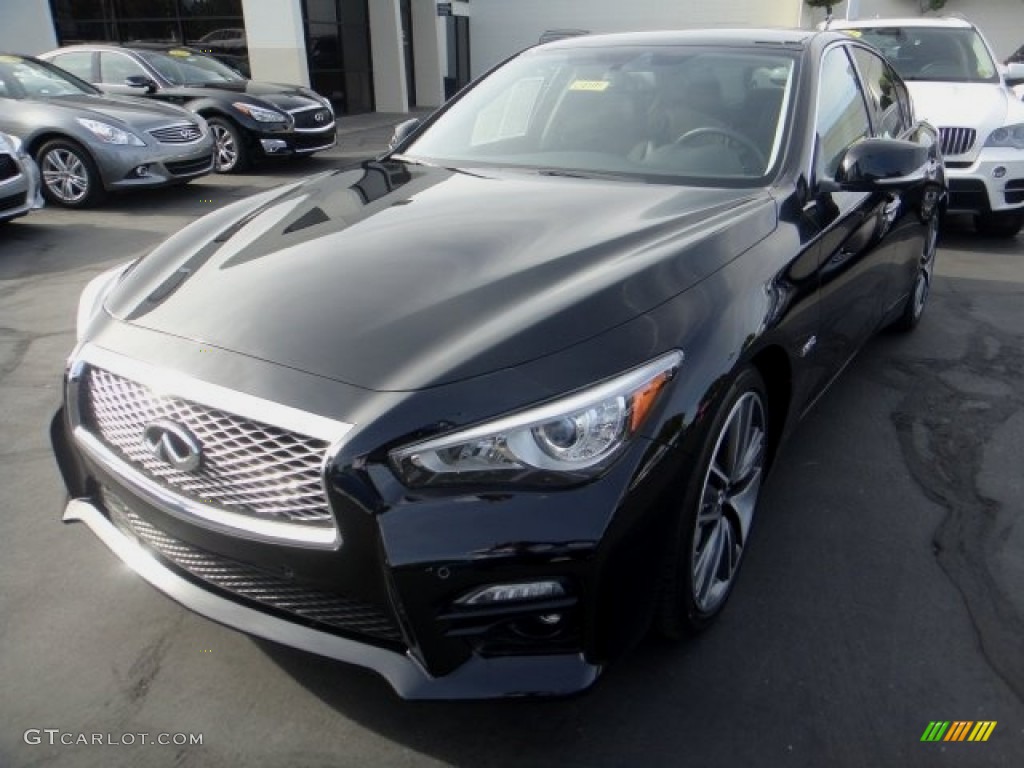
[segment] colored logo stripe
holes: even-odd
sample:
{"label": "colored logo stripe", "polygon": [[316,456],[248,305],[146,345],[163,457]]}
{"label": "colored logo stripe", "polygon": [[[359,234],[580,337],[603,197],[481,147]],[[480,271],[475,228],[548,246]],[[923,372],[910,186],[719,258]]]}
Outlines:
{"label": "colored logo stripe", "polygon": [[998,721],[930,721],[921,737],[921,742],[935,742],[939,741],[952,742],[973,741],[988,741]]}

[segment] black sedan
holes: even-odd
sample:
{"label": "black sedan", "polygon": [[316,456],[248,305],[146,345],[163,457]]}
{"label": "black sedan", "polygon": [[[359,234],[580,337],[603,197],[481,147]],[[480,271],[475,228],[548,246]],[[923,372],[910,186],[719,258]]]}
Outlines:
{"label": "black sedan", "polygon": [[91,44],[64,47],[39,56],[108,92],[118,94],[145,95],[182,106],[206,118],[216,143],[215,168],[221,174],[244,170],[255,160],[263,157],[305,156],[330,148],[336,143],[336,121],[331,103],[309,88],[250,80],[211,56],[189,48],[151,45],[126,46]]}
{"label": "black sedan", "polygon": [[141,259],[95,279],[83,293],[62,408],[51,425],[55,450],[71,498],[63,519],[83,522],[142,577],[192,610],[255,635],[376,670],[405,698],[486,697],[579,692],[652,628],[675,639],[705,628],[723,611],[748,547],[764,476],[790,429],[872,334],[886,326],[910,331],[922,317],[932,277],[945,182],[934,129],[915,121],[905,87],[876,50],[837,32],[748,30],[577,37],[530,49],[483,78],[423,124],[402,126],[392,151],[360,168],[327,173],[226,206],[191,225]]}

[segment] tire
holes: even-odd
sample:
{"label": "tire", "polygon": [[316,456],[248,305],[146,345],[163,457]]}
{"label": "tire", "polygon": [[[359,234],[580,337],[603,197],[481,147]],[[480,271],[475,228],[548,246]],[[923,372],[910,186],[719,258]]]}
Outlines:
{"label": "tire", "polygon": [[976,232],[984,236],[998,238],[1014,238],[1024,226],[1024,211],[1007,212],[980,214],[976,215],[974,220]]}
{"label": "tire", "polygon": [[47,201],[53,204],[75,209],[88,208],[100,202],[106,195],[100,174],[90,154],[79,143],[66,139],[56,139],[44,143],[37,152],[35,158],[42,177],[42,192]]}
{"label": "tire", "polygon": [[721,400],[707,431],[692,480],[682,492],[682,504],[674,513],[675,525],[662,567],[656,629],[664,638],[677,639],[691,635],[708,627],[723,610],[736,579],[749,538],[767,462],[768,402],[762,378],[754,368],[748,366],[738,374]]}
{"label": "tire", "polygon": [[242,132],[236,124],[229,119],[218,117],[209,117],[207,121],[214,139],[214,170],[218,173],[236,173],[247,169],[250,164],[249,152],[246,146]]}
{"label": "tire", "polygon": [[914,286],[909,294],[899,317],[888,326],[892,331],[900,333],[907,333],[915,329],[919,323],[924,312],[931,289],[940,225],[939,217],[935,215],[929,222],[928,229]]}

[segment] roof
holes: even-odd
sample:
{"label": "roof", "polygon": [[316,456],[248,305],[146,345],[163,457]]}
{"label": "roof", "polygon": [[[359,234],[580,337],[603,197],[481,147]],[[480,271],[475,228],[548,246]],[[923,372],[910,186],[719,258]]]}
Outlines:
{"label": "roof", "polygon": [[812,30],[781,28],[713,28],[709,29],[634,32],[607,34],[597,34],[567,38],[548,43],[542,46],[548,49],[578,47],[624,46],[659,46],[687,44],[705,45],[744,46],[760,44],[802,48],[809,38],[819,33]]}
{"label": "roof", "polygon": [[828,30],[889,27],[921,27],[944,28],[972,28],[973,24],[959,17],[919,18],[876,18],[851,20],[841,19],[830,22],[828,26]]}

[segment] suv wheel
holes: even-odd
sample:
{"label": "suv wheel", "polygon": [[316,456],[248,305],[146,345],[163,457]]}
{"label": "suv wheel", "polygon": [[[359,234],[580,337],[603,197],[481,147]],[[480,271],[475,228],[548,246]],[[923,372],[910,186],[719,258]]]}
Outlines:
{"label": "suv wheel", "polygon": [[1024,211],[1007,212],[980,214],[975,216],[975,228],[978,233],[989,237],[1012,238],[1016,236],[1024,226]]}

